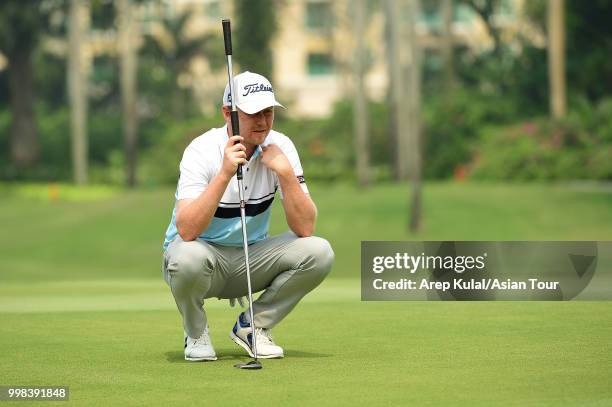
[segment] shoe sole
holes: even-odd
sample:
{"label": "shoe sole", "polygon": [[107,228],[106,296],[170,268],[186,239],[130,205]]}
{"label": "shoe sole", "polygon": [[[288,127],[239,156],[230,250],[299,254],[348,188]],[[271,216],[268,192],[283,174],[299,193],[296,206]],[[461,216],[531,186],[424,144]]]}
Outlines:
{"label": "shoe sole", "polygon": [[[251,350],[248,344],[245,342],[231,331],[230,333],[230,337],[234,342],[245,350],[246,350],[250,357],[254,358],[254,355]],[[258,359],[279,359],[284,357],[284,354],[270,355],[264,355],[258,354]]]}
{"label": "shoe sole", "polygon": [[198,358],[189,357],[185,356],[185,360],[188,361],[216,361],[217,359],[217,357],[216,356],[212,357],[208,357]]}

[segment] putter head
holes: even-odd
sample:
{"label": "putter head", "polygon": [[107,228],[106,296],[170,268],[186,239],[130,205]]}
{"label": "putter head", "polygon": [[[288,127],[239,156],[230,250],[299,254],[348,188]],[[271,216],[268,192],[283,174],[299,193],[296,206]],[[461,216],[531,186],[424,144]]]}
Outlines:
{"label": "putter head", "polygon": [[262,366],[260,362],[256,360],[252,360],[252,361],[245,363],[240,363],[233,366],[240,369],[244,369],[253,370],[262,369]]}

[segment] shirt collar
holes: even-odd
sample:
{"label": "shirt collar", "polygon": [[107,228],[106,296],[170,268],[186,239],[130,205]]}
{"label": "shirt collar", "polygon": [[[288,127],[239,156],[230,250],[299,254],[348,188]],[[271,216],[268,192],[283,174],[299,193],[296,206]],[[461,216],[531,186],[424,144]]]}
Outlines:
{"label": "shirt collar", "polygon": [[262,152],[262,150],[261,145],[258,145],[255,150],[253,155],[252,155],[251,159],[254,159],[258,157]]}

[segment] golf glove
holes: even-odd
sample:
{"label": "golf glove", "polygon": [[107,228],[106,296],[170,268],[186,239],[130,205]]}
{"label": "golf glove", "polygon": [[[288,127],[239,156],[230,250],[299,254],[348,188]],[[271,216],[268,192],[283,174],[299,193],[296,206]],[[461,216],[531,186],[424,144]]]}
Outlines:
{"label": "golf glove", "polygon": [[237,301],[241,308],[245,308],[245,297],[239,297],[237,298],[230,298],[229,301],[231,307],[235,307]]}

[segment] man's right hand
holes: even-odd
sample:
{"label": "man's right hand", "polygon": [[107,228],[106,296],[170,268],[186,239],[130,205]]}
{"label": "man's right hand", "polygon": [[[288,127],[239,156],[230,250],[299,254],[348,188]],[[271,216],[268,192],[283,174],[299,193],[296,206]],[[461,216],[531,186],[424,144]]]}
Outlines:
{"label": "man's right hand", "polygon": [[229,177],[231,177],[237,172],[238,165],[242,164],[246,164],[246,147],[242,143],[244,137],[238,136],[233,136],[229,138],[224,150],[224,155],[222,167],[222,172]]}
{"label": "man's right hand", "polygon": [[222,166],[220,171],[210,182],[204,191],[196,199],[184,199],[177,201],[176,212],[176,225],[181,238],[185,241],[191,241],[196,239],[208,226],[228,185],[232,178],[236,173],[238,165],[246,163],[246,147],[242,144],[243,138],[240,136],[231,136],[224,149],[224,154]]}

